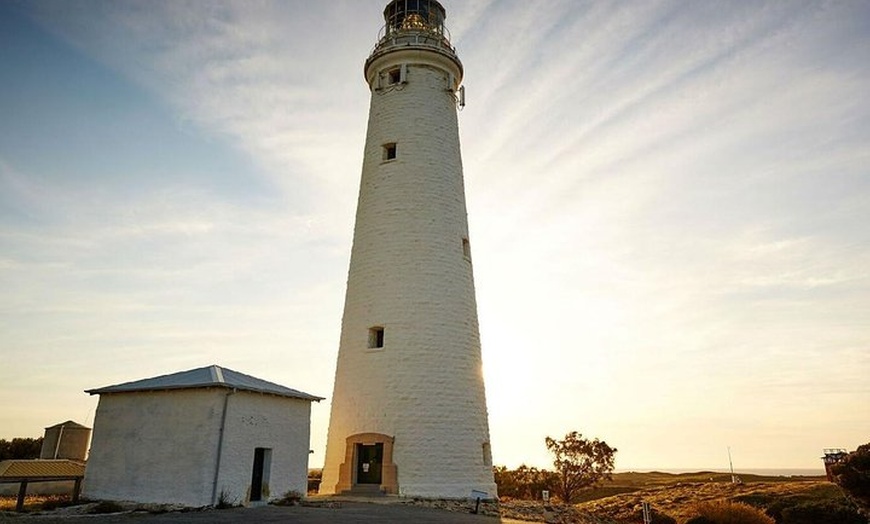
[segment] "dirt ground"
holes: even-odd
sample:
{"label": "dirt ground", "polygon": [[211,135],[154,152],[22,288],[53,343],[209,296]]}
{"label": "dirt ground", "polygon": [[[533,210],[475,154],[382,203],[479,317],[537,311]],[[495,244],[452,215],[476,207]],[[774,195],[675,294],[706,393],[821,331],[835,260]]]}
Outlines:
{"label": "dirt ground", "polygon": [[207,510],[153,514],[142,512],[130,512],[102,515],[62,515],[55,513],[20,515],[9,513],[0,513],[0,521],[4,524],[186,524],[275,523],[314,524],[347,523],[480,524],[522,524],[521,521],[502,519],[495,517],[454,512],[431,508],[400,504],[376,504],[361,502],[344,502],[330,507],[323,506],[317,507],[295,506],[288,507],[268,506],[219,510],[211,509]]}

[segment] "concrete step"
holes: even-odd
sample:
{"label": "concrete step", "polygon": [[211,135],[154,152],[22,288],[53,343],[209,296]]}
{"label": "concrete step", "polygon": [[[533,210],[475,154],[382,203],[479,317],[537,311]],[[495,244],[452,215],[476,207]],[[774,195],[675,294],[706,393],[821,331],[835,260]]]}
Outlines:
{"label": "concrete step", "polygon": [[350,490],[345,490],[340,494],[350,496],[363,496],[376,497],[385,496],[379,484],[358,484],[353,486]]}

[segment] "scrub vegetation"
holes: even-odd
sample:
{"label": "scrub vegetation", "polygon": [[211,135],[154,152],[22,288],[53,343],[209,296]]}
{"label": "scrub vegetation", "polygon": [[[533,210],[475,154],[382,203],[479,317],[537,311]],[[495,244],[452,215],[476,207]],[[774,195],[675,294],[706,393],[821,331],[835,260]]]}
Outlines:
{"label": "scrub vegetation", "polygon": [[843,461],[832,466],[831,470],[835,482],[843,489],[847,496],[863,513],[870,521],[870,442],[858,447],[856,451],[848,454]]}
{"label": "scrub vegetation", "polygon": [[776,524],[774,519],[767,515],[762,511],[747,504],[724,501],[704,502],[695,505],[691,510],[694,515],[686,520],[684,524]]}
{"label": "scrub vegetation", "polygon": [[643,522],[643,503],[650,504],[652,524],[867,524],[868,520],[860,514],[862,504],[870,503],[870,444],[859,447],[833,469],[834,479],[839,485],[827,481],[822,477],[790,477],[741,474],[737,483],[730,473],[706,472],[675,474],[660,472],[636,472],[612,473],[616,449],[597,439],[589,441],[575,431],[558,441],[547,436],[545,443],[554,456],[554,471],[523,465],[513,470],[501,465],[493,468],[500,499],[499,510],[502,516],[527,520],[544,520],[548,522],[591,522],[626,523]]}
{"label": "scrub vegetation", "polygon": [[25,459],[32,459],[39,458],[43,441],[42,437],[37,438],[14,438],[10,440],[0,439],[0,460]]}
{"label": "scrub vegetation", "polygon": [[554,499],[546,504],[541,500],[540,483],[554,472],[524,466],[512,470],[502,467],[495,467],[496,482],[499,486],[501,514],[507,517],[546,520],[547,515],[554,512],[566,522],[575,517],[578,522],[586,522],[593,517],[609,523],[643,523],[641,506],[644,501],[652,506],[653,524],[684,524],[688,519],[700,516],[694,511],[698,503],[730,502],[748,505],[764,513],[778,524],[866,524],[867,520],[858,513],[856,506],[845,497],[839,487],[821,477],[794,477],[741,475],[742,483],[733,484],[729,473],[705,472],[678,474],[658,472],[636,472],[614,473],[611,480],[602,482],[599,486],[583,490],[574,505],[565,505]]}

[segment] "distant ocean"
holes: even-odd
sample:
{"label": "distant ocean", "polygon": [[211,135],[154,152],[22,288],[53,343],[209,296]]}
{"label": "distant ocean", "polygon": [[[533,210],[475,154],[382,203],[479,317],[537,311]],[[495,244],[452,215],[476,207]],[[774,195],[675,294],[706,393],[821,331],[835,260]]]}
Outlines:
{"label": "distant ocean", "polygon": [[[808,469],[792,468],[762,468],[758,469],[735,469],[735,475],[745,474],[749,474],[769,476],[824,476],[825,472],[823,468],[812,468]],[[638,469],[616,469],[615,473],[634,472],[651,472],[656,471],[660,472],[677,474],[682,473],[692,473],[706,471],[721,473],[730,473],[730,470],[719,468],[694,468],[690,469],[668,468],[642,468]]]}

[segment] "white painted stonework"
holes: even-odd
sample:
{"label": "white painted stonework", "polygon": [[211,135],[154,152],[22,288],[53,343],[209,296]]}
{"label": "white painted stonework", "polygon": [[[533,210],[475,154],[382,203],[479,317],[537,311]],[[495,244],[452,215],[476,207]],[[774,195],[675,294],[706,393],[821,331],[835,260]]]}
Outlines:
{"label": "white painted stonework", "polygon": [[[264,491],[264,500],[279,498],[289,491],[306,492],[310,421],[310,401],[226,388],[187,389],[101,394],[95,418],[92,445],[83,486],[83,496],[92,499],[181,504],[195,507],[213,505],[213,497],[223,491],[228,502],[249,504],[255,448],[271,448],[271,462]],[[223,442],[220,442],[222,420],[224,421]]]}
{"label": "white painted stonework", "polygon": [[[348,452],[346,438],[365,432],[392,436],[399,495],[441,498],[466,498],[474,489],[495,496],[478,326],[458,130],[456,89],[462,78],[462,66],[453,52],[412,45],[384,49],[384,42],[367,62],[366,77],[372,92],[356,220],[343,319],[321,493],[334,493],[339,482],[339,472]],[[370,348],[370,328],[384,328],[383,348]],[[402,82],[389,86],[389,71],[394,68],[404,69]],[[384,144],[396,143],[396,159],[385,160]]]}

